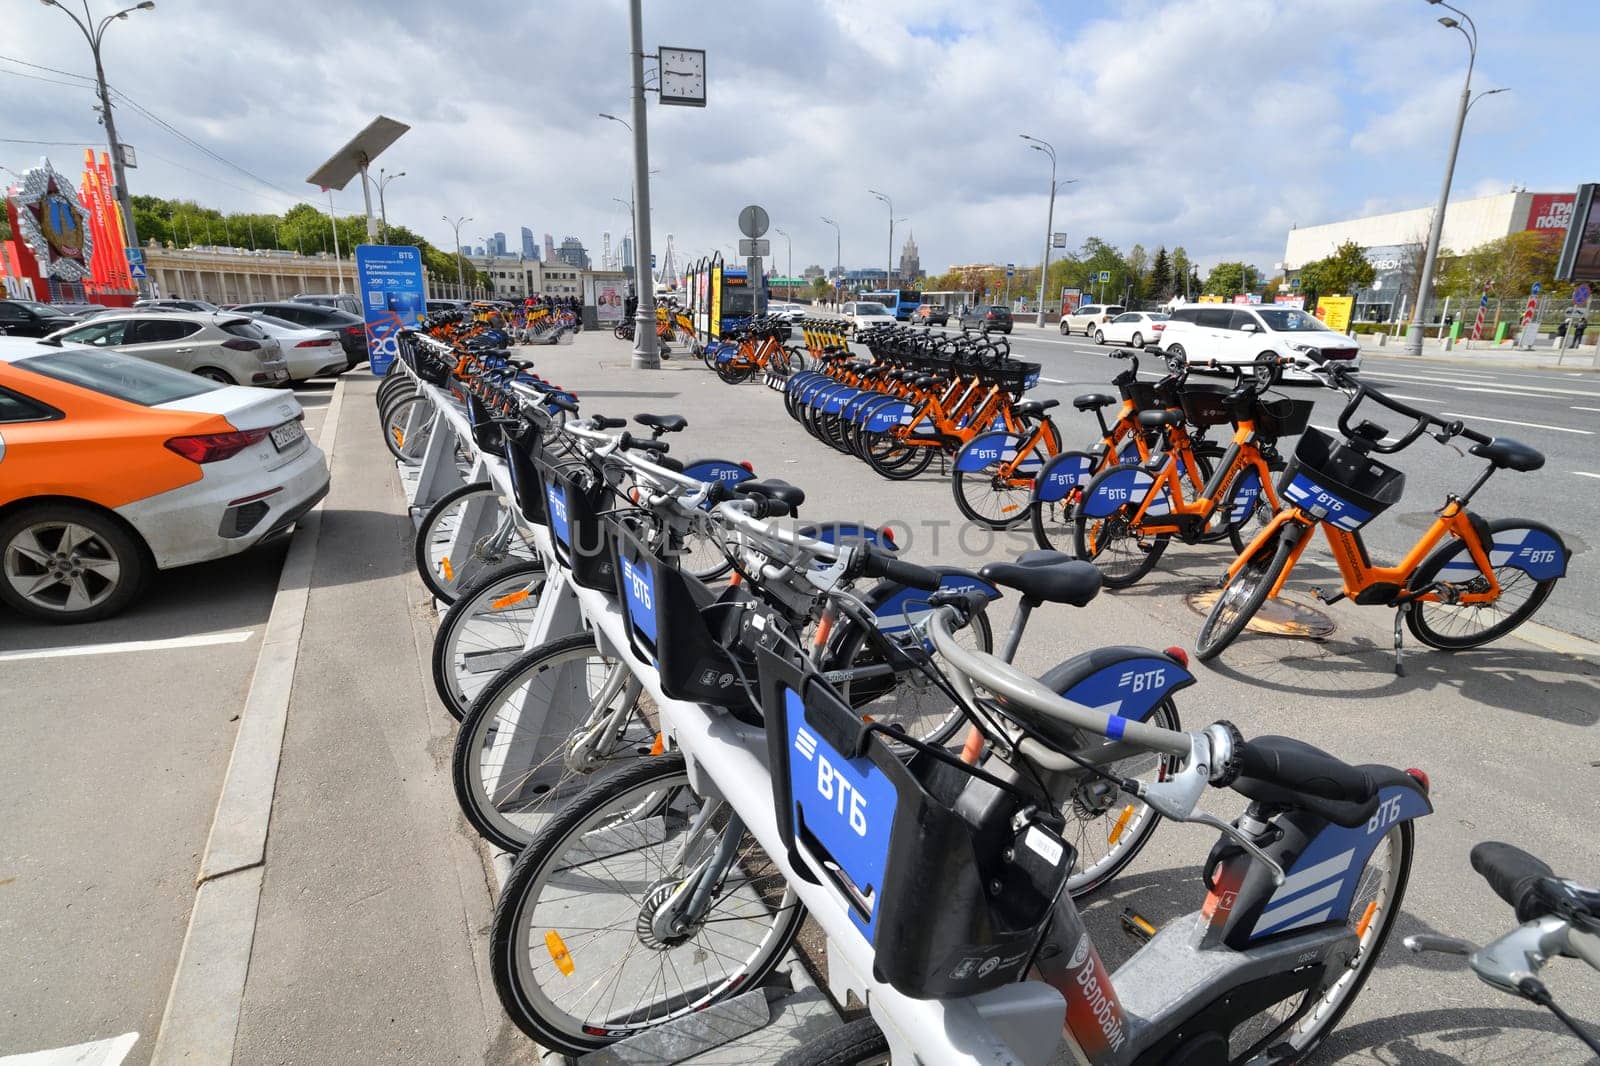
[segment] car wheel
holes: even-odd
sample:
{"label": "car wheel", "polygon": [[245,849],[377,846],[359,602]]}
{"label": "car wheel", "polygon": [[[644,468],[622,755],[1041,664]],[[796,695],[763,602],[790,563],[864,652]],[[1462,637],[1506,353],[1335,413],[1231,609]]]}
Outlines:
{"label": "car wheel", "polygon": [[82,505],[57,503],[25,507],[0,522],[0,600],[31,618],[65,624],[94,621],[120,612],[139,594],[151,569],[142,545],[108,514]]}
{"label": "car wheel", "polygon": [[1069,335],[1070,332],[1068,324],[1065,320],[1062,320],[1059,325],[1059,331],[1061,335],[1065,336]]}
{"label": "car wheel", "polygon": [[1132,336],[1131,343],[1134,348],[1141,350],[1146,346],[1141,333],[1135,332]]}
{"label": "car wheel", "polygon": [[236,384],[233,378],[226,372],[216,368],[206,367],[193,371],[196,375],[224,385],[232,385]]}
{"label": "car wheel", "polygon": [[1263,389],[1270,387],[1278,381],[1281,375],[1281,370],[1277,364],[1278,358],[1277,353],[1269,352],[1260,352],[1253,363],[1253,376],[1258,386]]}
{"label": "car wheel", "polygon": [[1187,365],[1186,352],[1181,344],[1175,344],[1166,350],[1165,356],[1166,365],[1169,373],[1176,374],[1182,373]]}
{"label": "car wheel", "polygon": [[1097,329],[1094,334],[1094,340],[1097,345],[1103,345],[1105,342],[1103,331]]}

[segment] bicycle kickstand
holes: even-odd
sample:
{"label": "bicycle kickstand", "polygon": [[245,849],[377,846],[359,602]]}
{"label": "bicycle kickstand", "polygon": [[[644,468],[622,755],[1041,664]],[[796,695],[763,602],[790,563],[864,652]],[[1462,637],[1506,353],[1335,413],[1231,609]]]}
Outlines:
{"label": "bicycle kickstand", "polygon": [[1395,675],[1399,677],[1405,676],[1405,671],[1402,659],[1403,632],[1402,625],[1405,615],[1412,609],[1411,603],[1402,603],[1397,608],[1394,621],[1393,640],[1394,667]]}

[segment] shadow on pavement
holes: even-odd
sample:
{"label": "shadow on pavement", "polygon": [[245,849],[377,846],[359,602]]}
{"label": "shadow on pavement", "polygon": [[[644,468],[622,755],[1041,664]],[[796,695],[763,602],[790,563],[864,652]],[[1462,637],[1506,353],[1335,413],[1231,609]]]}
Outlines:
{"label": "shadow on pavement", "polygon": [[410,521],[404,516],[382,511],[328,507],[324,505],[321,538],[313,587],[322,588],[376,580],[413,572],[414,536]]}
{"label": "shadow on pavement", "polygon": [[[1523,1010],[1512,1006],[1504,1009],[1444,1009],[1401,1014],[1336,1029],[1317,1052],[1317,1062],[1372,1062],[1402,1066],[1456,1066],[1460,1063],[1531,1064],[1581,1063],[1592,1060],[1585,1047],[1553,1017],[1531,1006]],[[1462,980],[1477,981],[1465,975]]]}

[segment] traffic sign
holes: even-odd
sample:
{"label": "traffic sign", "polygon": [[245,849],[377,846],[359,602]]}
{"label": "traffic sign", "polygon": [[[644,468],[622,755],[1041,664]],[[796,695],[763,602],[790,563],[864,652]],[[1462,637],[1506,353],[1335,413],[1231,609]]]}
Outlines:
{"label": "traffic sign", "polygon": [[141,248],[135,247],[130,247],[125,249],[127,259],[130,264],[141,263],[144,259]]}
{"label": "traffic sign", "polygon": [[1533,283],[1531,291],[1533,296],[1538,296],[1542,290],[1542,283],[1538,282]]}
{"label": "traffic sign", "polygon": [[1584,306],[1589,302],[1591,294],[1591,287],[1587,284],[1581,284],[1573,291],[1573,302],[1575,306]]}
{"label": "traffic sign", "polygon": [[651,261],[650,265],[653,270],[657,267],[657,255],[653,252],[651,255]]}
{"label": "traffic sign", "polygon": [[130,275],[132,279],[141,280],[147,278],[147,268],[143,262],[130,263]]}
{"label": "traffic sign", "polygon": [[741,239],[739,243],[739,254],[746,257],[765,257],[770,256],[770,239]]}
{"label": "traffic sign", "polygon": [[1301,283],[1301,279],[1297,277],[1291,280],[1291,288],[1299,288]]}
{"label": "traffic sign", "polygon": [[1066,248],[1067,234],[1063,232],[1057,232],[1052,234],[1052,248]]}
{"label": "traffic sign", "polygon": [[741,233],[746,237],[754,239],[763,236],[767,231],[770,222],[768,214],[763,208],[757,205],[749,205],[742,209],[738,217],[738,225]]}
{"label": "traffic sign", "polygon": [[1105,283],[1110,281],[1110,270],[1103,270],[1099,272],[1099,282]]}

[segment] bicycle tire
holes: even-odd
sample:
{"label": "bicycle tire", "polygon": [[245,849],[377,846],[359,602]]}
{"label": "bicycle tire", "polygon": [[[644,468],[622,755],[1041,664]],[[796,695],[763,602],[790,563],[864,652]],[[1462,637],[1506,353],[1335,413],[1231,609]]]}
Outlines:
{"label": "bicycle tire", "polygon": [[[895,481],[909,480],[923,473],[932,462],[936,449],[930,446],[910,445],[900,441],[895,441],[898,447],[888,452],[879,452],[869,448],[866,462],[881,477]],[[883,434],[879,437],[895,440],[888,434]]]}
{"label": "bicycle tire", "polygon": [[[491,924],[491,972],[500,1002],[513,1023],[545,1048],[578,1056],[758,986],[783,959],[804,921],[805,911],[781,880],[748,890],[756,907],[766,909],[772,924],[748,958],[737,960],[732,974],[709,977],[708,968],[731,956],[713,949],[694,964],[694,994],[683,993],[659,1015],[647,1010],[641,1021],[636,1001],[632,1019],[578,1018],[558,1007],[544,991],[531,957],[536,939],[541,954],[549,954],[552,975],[563,962],[574,972],[592,973],[588,959],[601,952],[596,937],[605,930],[595,925],[612,909],[633,919],[621,928],[622,937],[636,946],[641,944],[640,925],[648,921],[635,897],[624,892],[623,901],[595,889],[593,876],[567,898],[577,900],[564,910],[552,900],[556,921],[575,910],[588,930],[576,956],[550,921],[538,921],[538,895],[547,868],[564,855],[568,838],[581,838],[587,825],[606,822],[606,831],[626,839],[628,824],[640,816],[660,819],[662,839],[690,817],[684,809],[695,802],[682,756],[671,753],[638,761],[596,783],[559,812],[517,859],[505,884]],[[645,944],[643,950],[661,960],[662,974],[671,950],[719,932],[727,945],[728,931],[720,925],[705,933],[714,920],[704,922],[689,941],[658,948]],[[757,844],[737,868],[773,868]],[[671,876],[657,879],[644,896],[650,901],[675,884]],[[626,972],[636,980],[649,979],[650,967],[637,965]],[[618,853],[630,862],[638,862],[644,846]],[[599,977],[621,970],[628,953],[619,951],[620,961]],[[728,879],[718,886],[719,904],[727,897]],[[781,885],[776,907],[767,905]],[[610,808],[620,808],[607,823]]]}
{"label": "bicycle tire", "polygon": [[425,428],[420,432],[414,432],[408,437],[405,433],[405,425],[410,419],[410,412],[415,405],[432,406],[431,401],[419,393],[398,400],[385,409],[382,421],[384,442],[391,454],[402,463],[413,466],[419,464],[431,435],[431,418],[421,423]]}
{"label": "bicycle tire", "polygon": [[408,375],[386,379],[382,381],[374,396],[375,406],[380,416],[384,407],[395,398],[402,394],[414,394],[420,392],[420,388]]}
{"label": "bicycle tire", "polygon": [[[1436,628],[1431,611],[1461,613],[1453,616],[1458,618],[1471,611],[1474,621],[1479,612],[1498,603],[1499,599],[1489,604],[1453,607],[1441,603],[1415,602],[1407,613],[1406,620],[1411,633],[1421,642],[1435,649],[1453,651],[1477,647],[1507,635],[1538,611],[1560,578],[1533,579],[1522,570],[1507,566],[1494,568],[1496,580],[1501,585],[1501,599],[1505,598],[1507,590],[1531,583],[1527,598],[1507,616],[1469,636],[1450,635]],[[1468,550],[1465,541],[1456,540],[1435,550],[1416,571],[1409,583],[1410,588],[1422,588],[1432,584],[1445,565],[1457,555]],[[1493,543],[1493,534],[1516,529],[1535,529],[1557,537],[1556,531],[1541,523],[1517,519],[1498,519],[1487,522]]]}
{"label": "bicycle tire", "polygon": [[[1140,855],[1162,820],[1158,812],[1138,800],[1114,790],[1108,791],[1103,778],[1085,774],[1061,810],[1067,821],[1061,833],[1078,852],[1078,860],[1066,886],[1073,898],[1083,900],[1111,882]],[[1138,778],[1151,782],[1168,778],[1176,770],[1179,759],[1152,752],[1142,752],[1108,765],[1105,769],[1122,778]],[[1176,705],[1169,697],[1160,703],[1144,721],[1174,731],[1183,731]],[[1103,858],[1090,861],[1091,849],[1097,846],[1107,849]],[[1090,836],[1105,838],[1102,845],[1095,844]]]}
{"label": "bicycle tire", "polygon": [[[1269,540],[1256,542],[1250,557],[1221,592],[1201,628],[1196,641],[1196,657],[1203,662],[1215,657],[1237,638],[1264,601],[1286,565],[1298,539],[1280,531]],[[1234,611],[1224,620],[1219,620],[1225,609]]]}
{"label": "bicycle tire", "polygon": [[887,1039],[872,1017],[867,1016],[830,1030],[801,1046],[790,1051],[777,1061],[777,1066],[877,1066],[889,1063],[890,1048]]}
{"label": "bicycle tire", "polygon": [[[1008,486],[1004,489],[994,486],[995,474],[988,472],[1005,464],[998,460],[981,471],[954,471],[952,475],[952,491],[958,510],[970,521],[992,530],[1008,530],[1030,520],[1032,509],[1033,484],[1025,488]],[[974,499],[982,500],[986,494],[996,497],[997,510],[1016,512],[1008,518],[994,518],[980,511]],[[1041,468],[1051,457],[1047,441],[1042,440],[1032,449]],[[1032,434],[1036,420],[1025,416],[1017,434],[1024,438]],[[1059,441],[1059,434],[1051,421],[1048,435]],[[1042,421],[1050,422],[1047,415]]]}
{"label": "bicycle tire", "polygon": [[[1127,517],[1136,507],[1135,502],[1121,506],[1116,513],[1102,518],[1094,518],[1084,514],[1080,505],[1073,513],[1073,554],[1077,558],[1093,562],[1101,572],[1103,585],[1115,589],[1131,587],[1152,570],[1170,543],[1170,534],[1136,534],[1127,526]],[[1113,568],[1104,558],[1109,547],[1117,542],[1130,540],[1143,555],[1135,556],[1133,562],[1125,567]],[[1100,483],[1111,476],[1142,468],[1134,464],[1116,464],[1103,470],[1082,489],[1085,500],[1092,497]]]}
{"label": "bicycle tire", "polygon": [[542,560],[511,562],[461,584],[457,598],[442,618],[433,643],[431,662],[435,689],[447,711],[460,722],[488,679],[521,653],[532,624],[532,614],[543,585],[536,591],[531,587],[547,575]]}
{"label": "bicycle tire", "polygon": [[[563,804],[574,800],[594,779],[595,775],[649,753],[655,728],[638,697],[628,715],[639,723],[593,768],[574,767],[567,758],[567,740],[591,719],[595,695],[611,670],[626,669],[619,659],[602,652],[593,633],[581,633],[551,640],[517,656],[484,687],[463,718],[455,740],[451,763],[452,784],[462,815],[486,841],[515,855],[533,842],[538,825]],[[537,700],[541,726],[537,734],[517,730],[509,721],[532,710]],[[493,788],[485,781],[486,769],[496,778]]]}
{"label": "bicycle tire", "polygon": [[514,530],[504,551],[488,551],[476,543],[459,565],[452,565],[447,572],[441,572],[442,557],[435,557],[435,548],[456,536],[443,530],[447,520],[463,502],[473,497],[490,497],[499,514],[493,522],[481,522],[481,528],[495,530],[509,512],[507,503],[492,482],[480,481],[458,486],[435,501],[420,523],[414,541],[414,564],[421,579],[434,597],[447,604],[453,604],[457,599],[462,583],[476,578],[490,569],[510,560],[537,558],[535,550],[522,536],[520,530]]}

